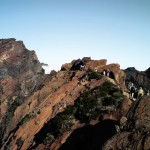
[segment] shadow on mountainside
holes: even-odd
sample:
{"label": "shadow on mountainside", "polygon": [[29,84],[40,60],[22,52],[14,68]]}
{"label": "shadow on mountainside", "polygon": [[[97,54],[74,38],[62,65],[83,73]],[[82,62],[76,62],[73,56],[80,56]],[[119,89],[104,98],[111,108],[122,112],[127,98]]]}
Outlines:
{"label": "shadow on mountainside", "polygon": [[114,135],[116,134],[116,130],[115,125],[119,124],[118,123],[117,121],[109,120],[105,120],[93,126],[89,125],[75,130],[66,141],[59,149],[60,150],[75,150],[79,149],[86,150],[101,150],[104,143],[110,138]]}

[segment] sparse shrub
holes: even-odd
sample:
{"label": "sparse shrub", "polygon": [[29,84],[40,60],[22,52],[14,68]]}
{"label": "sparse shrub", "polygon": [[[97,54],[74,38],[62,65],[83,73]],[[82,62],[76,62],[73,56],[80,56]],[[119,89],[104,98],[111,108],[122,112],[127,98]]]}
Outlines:
{"label": "sparse shrub", "polygon": [[21,120],[20,125],[23,125],[24,124],[32,118],[30,114],[28,114]]}
{"label": "sparse shrub", "polygon": [[45,146],[46,145],[50,145],[54,139],[54,136],[51,134],[49,133],[48,132],[44,141]]}
{"label": "sparse shrub", "polygon": [[81,96],[77,99],[75,103],[75,107],[77,108],[77,111],[75,115],[76,118],[83,122],[88,122],[93,119],[96,119],[100,114],[102,110],[104,110],[105,107],[102,106],[111,106],[115,105],[116,108],[118,104],[121,99],[122,95],[123,97],[121,90],[119,89],[114,85],[110,82],[106,81],[102,86],[97,87],[94,89],[89,90],[80,95]]}
{"label": "sparse shrub", "polygon": [[103,98],[103,104],[104,106],[109,105],[115,105],[115,107],[117,107],[119,103],[122,99],[123,98],[123,94],[121,90],[116,86],[114,85],[110,82],[106,81],[100,88],[99,86],[99,92],[100,90],[99,96],[102,96]]}
{"label": "sparse shrub", "polygon": [[73,124],[75,119],[74,115],[76,111],[76,108],[71,106],[67,106],[65,110],[57,115],[53,120],[50,125],[50,127],[51,125],[53,129],[52,134],[55,135],[56,138],[58,135],[62,135],[65,131],[69,131],[71,128]]}
{"label": "sparse shrub", "polygon": [[108,92],[106,91],[100,91],[99,96],[102,97],[106,97],[108,94]]}
{"label": "sparse shrub", "polygon": [[113,97],[118,98],[123,97],[123,95],[121,91],[119,90],[115,92],[112,94]]}
{"label": "sparse shrub", "polygon": [[16,142],[17,146],[17,150],[20,150],[23,144],[23,142],[22,138],[19,138],[19,140],[18,138]]}
{"label": "sparse shrub", "polygon": [[105,92],[109,93],[109,92],[114,86],[111,82],[107,81],[103,83],[103,85],[98,87],[100,93],[101,92]]}
{"label": "sparse shrub", "polygon": [[88,78],[89,80],[94,79],[101,79],[102,78],[101,74],[91,69],[88,69],[86,73],[87,76],[88,74]]}
{"label": "sparse shrub", "polygon": [[58,134],[60,135],[65,132],[71,130],[72,125],[73,127],[73,123],[74,117],[72,116],[61,116],[61,119],[60,117],[57,124]]}
{"label": "sparse shrub", "polygon": [[82,94],[81,95],[75,103],[75,107],[77,108],[77,113],[76,111],[75,117],[81,121],[82,122],[88,122],[93,119],[96,119],[99,115],[101,111],[101,99],[97,97],[98,93],[96,94],[92,94],[97,91],[93,90],[95,89],[87,91]]}
{"label": "sparse shrub", "polygon": [[89,91],[85,91],[85,92],[81,94],[79,99],[87,98],[92,92],[92,90],[87,90]]}
{"label": "sparse shrub", "polygon": [[0,125],[1,131],[0,129],[0,134],[3,135],[8,124],[11,120],[13,118],[14,112],[18,106],[19,106],[23,103],[24,99],[24,98],[18,96],[15,100],[16,101],[13,101],[11,96],[8,96],[7,99],[7,104],[8,108],[6,116],[4,120],[2,120],[2,123]]}

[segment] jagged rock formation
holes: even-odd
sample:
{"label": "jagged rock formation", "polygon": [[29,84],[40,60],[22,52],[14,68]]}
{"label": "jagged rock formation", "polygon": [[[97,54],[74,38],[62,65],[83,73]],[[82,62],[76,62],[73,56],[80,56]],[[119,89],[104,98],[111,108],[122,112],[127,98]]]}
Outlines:
{"label": "jagged rock formation", "polygon": [[112,149],[115,150],[121,149],[134,150],[149,150],[150,148],[150,122],[149,118],[150,114],[150,96],[146,96],[136,101],[135,102],[132,106],[128,114],[127,119],[128,119],[127,124],[121,133],[119,133],[112,138],[112,139],[107,142],[103,148],[103,150],[108,150]]}
{"label": "jagged rock formation", "polygon": [[[51,76],[50,76],[49,80],[47,79],[44,87],[40,90],[36,92],[30,97],[21,105],[16,109],[7,129],[6,129],[5,133],[3,137],[3,145],[2,149],[5,149],[8,145],[13,147],[13,149],[17,149],[20,146],[21,149],[27,149],[30,147],[34,147],[34,146],[38,149],[46,149],[45,145],[43,145],[44,139],[42,139],[42,145],[38,145],[38,136],[42,136],[40,132],[45,130],[47,131],[45,126],[50,123],[52,118],[56,117],[57,114],[62,111],[66,108],[66,105],[74,105],[74,101],[81,96],[79,95],[90,88],[93,89],[101,85],[107,80],[108,80],[107,77],[103,77],[99,80],[95,79],[88,80],[86,81],[82,81],[86,72],[81,71],[73,72],[61,71],[56,74],[57,75]],[[58,140],[59,139],[55,139],[55,144],[52,144],[51,147],[56,147],[52,149],[58,149],[57,145],[61,146],[61,142],[56,140]],[[70,135],[64,135],[65,133],[63,135],[58,138],[62,141]],[[45,134],[44,138],[48,135],[46,134]],[[21,147],[19,144],[17,143],[21,143]]]}
{"label": "jagged rock formation", "polygon": [[[119,121],[126,116],[132,104],[132,103],[128,97],[128,91],[125,85],[125,73],[120,68],[119,64],[107,64],[107,59],[99,60],[93,60],[89,57],[85,57],[82,59],[74,60],[70,63],[62,65],[61,70],[57,72],[53,70],[49,75],[45,75],[41,64],[38,60],[34,51],[27,50],[22,42],[14,39],[4,39],[0,41],[0,77],[1,81],[0,86],[1,112],[3,112],[1,119],[1,141],[0,146],[2,150],[29,150],[33,149],[37,150],[54,149],[52,150],[74,149],[99,150],[106,141],[114,135],[116,134],[116,130],[115,125],[119,125]],[[111,73],[109,77],[103,75],[102,73],[104,69],[109,69]],[[80,63],[86,66],[84,70],[80,70]],[[131,121],[128,128],[129,130],[132,126]],[[134,115],[129,115],[129,118],[134,118]]]}
{"label": "jagged rock formation", "polygon": [[145,71],[139,71],[137,70],[133,67],[125,69],[126,75],[126,82],[129,82],[130,81],[136,85],[138,89],[140,86],[144,87],[145,92],[146,91],[149,89],[150,91],[150,68],[149,68]]}
{"label": "jagged rock formation", "polygon": [[[18,95],[22,96],[26,96],[30,95],[31,92],[38,89],[38,86],[41,84],[40,81],[42,77],[43,79],[44,71],[34,51],[31,51],[27,50],[22,41],[17,41],[14,39],[1,39],[0,50],[0,71],[1,87],[3,94],[7,96],[11,96],[12,93],[14,95],[12,96]],[[15,88],[17,87],[18,89]]]}
{"label": "jagged rock formation", "polygon": [[[50,75],[45,76],[43,81],[41,80],[43,76],[43,71],[41,65],[36,56],[34,51],[28,51],[23,44],[23,43],[14,39],[8,39],[4,40],[1,40],[1,55],[0,59],[1,65],[1,101],[2,99],[1,108],[2,108],[11,101],[11,107],[6,107],[4,115],[2,119],[1,149],[14,149],[12,150],[20,149],[24,150],[29,149],[58,149],[69,137],[74,131],[80,127],[86,128],[87,123],[95,128],[95,127],[99,126],[99,122],[98,118],[101,117],[101,121],[110,119],[118,122],[118,120],[121,116],[120,111],[117,106],[124,98],[122,94],[126,89],[124,82],[125,74],[120,68],[118,64],[112,64],[106,65],[107,60],[92,60],[87,57],[82,59],[82,60],[86,66],[86,70],[82,71],[76,69],[72,69],[75,61],[71,63],[62,66],[62,70],[57,72],[53,71]],[[112,73],[111,78],[104,76],[101,74],[104,68],[108,69],[109,68]],[[115,132],[113,124],[113,131],[110,135],[112,136]],[[92,95],[93,101],[91,98]]]}
{"label": "jagged rock formation", "polygon": [[43,78],[44,72],[40,63],[34,51],[31,51],[27,50],[22,41],[15,41],[17,40],[12,38],[10,39],[1,39],[0,42],[0,102],[1,100],[0,109],[1,115],[0,120],[1,136],[3,136],[6,129],[6,125],[8,127],[9,120],[13,117],[15,109],[25,101],[28,96],[30,96],[33,92],[37,90],[41,84]]}

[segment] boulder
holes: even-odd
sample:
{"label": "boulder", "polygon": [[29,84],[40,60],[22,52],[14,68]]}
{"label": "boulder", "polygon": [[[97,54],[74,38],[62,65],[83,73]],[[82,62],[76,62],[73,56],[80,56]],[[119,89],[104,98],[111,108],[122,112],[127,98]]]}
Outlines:
{"label": "boulder", "polygon": [[106,66],[107,60],[105,59],[101,59],[103,60],[93,60],[89,61],[86,63],[86,67],[90,69],[94,69],[93,70],[103,66]]}
{"label": "boulder", "polygon": [[103,148],[103,150],[107,150],[114,149],[114,150],[123,149],[133,150],[133,149],[137,150],[141,150],[141,149],[145,150],[149,150],[150,148],[150,122],[149,118],[150,114],[150,96],[144,96],[144,97],[134,102],[127,116],[127,122],[125,127],[122,132],[121,132],[117,134],[112,138],[106,142]]}

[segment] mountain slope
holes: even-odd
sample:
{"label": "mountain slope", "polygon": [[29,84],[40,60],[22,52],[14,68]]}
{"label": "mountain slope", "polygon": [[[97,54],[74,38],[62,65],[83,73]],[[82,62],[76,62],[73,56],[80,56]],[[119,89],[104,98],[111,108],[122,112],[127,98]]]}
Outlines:
{"label": "mountain slope", "polygon": [[[0,77],[1,81],[0,86],[1,112],[3,112],[1,116],[1,133],[0,146],[2,150],[29,150],[34,149],[38,150],[51,149],[55,150],[60,149],[95,149],[102,149],[103,144],[114,135],[116,134],[116,130],[115,126],[119,124],[120,119],[124,116],[126,116],[128,111],[132,104],[131,100],[128,97],[128,90],[125,85],[125,73],[120,68],[119,64],[107,64],[107,60],[91,60],[91,58],[87,57],[75,60],[70,63],[63,64],[60,71],[52,71],[50,75],[45,75],[41,65],[34,51],[30,51],[24,46],[23,42],[12,39],[0,39]],[[110,75],[106,76],[102,73],[104,69],[110,70]],[[80,68],[80,64],[85,65],[85,68],[81,70]]]}

